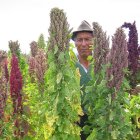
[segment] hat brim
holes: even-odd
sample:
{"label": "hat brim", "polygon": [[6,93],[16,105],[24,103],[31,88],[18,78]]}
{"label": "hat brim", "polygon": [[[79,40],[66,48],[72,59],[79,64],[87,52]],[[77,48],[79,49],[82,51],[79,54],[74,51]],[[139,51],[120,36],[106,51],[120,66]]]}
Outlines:
{"label": "hat brim", "polygon": [[78,33],[83,32],[93,33],[93,31],[85,30],[81,30],[79,31],[74,31],[72,34],[71,39],[74,41],[75,38]]}

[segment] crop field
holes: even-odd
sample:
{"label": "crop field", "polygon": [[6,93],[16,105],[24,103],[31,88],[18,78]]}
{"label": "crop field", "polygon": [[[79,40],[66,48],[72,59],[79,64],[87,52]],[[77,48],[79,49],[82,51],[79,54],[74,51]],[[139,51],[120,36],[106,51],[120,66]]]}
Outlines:
{"label": "crop field", "polygon": [[[74,51],[74,45],[70,43],[72,29],[69,28],[66,15],[61,9],[56,8],[52,8],[50,14],[49,40],[46,43],[43,34],[40,35],[37,41],[32,41],[30,44],[30,54],[23,54],[20,49],[20,43],[17,41],[9,41],[9,49],[7,52],[0,49],[0,140],[80,140],[81,131],[82,132],[87,135],[87,140],[140,140],[140,47],[138,43],[138,35],[136,26],[136,22],[130,23],[124,22],[121,27],[116,27],[116,31],[112,36],[111,41],[98,22],[93,22],[92,24],[94,35],[93,55],[88,58],[91,64],[92,68],[90,75],[91,79],[85,88],[85,92],[83,92],[80,82],[81,76],[79,70],[75,65],[78,60]],[[88,117],[87,121],[82,128],[78,125],[80,117],[84,115],[83,104]],[[128,38],[124,30],[129,30]],[[81,100],[84,94],[84,99],[82,102]]]}

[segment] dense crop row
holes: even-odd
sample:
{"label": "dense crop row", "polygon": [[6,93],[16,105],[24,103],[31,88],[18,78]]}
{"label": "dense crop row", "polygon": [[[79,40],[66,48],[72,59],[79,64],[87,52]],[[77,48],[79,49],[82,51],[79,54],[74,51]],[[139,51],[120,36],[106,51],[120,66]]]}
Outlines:
{"label": "dense crop row", "polygon": [[[65,13],[61,10],[57,8],[53,8],[50,13],[50,17],[49,38],[47,44],[42,33],[38,40],[30,43],[30,54],[23,54],[20,50],[19,42],[9,41],[9,51],[7,52],[0,50],[0,133],[0,139],[11,140],[17,139],[24,140],[80,140],[80,134],[81,128],[77,125],[83,113],[81,106],[81,94],[83,94],[80,85],[80,75],[79,70],[74,66],[77,59],[73,51],[73,46],[70,42],[71,32]],[[91,80],[84,91],[88,94],[85,94],[83,103],[87,112],[88,120],[83,129],[84,133],[88,134],[87,140],[140,140],[140,72],[138,38],[135,21],[133,24],[129,23],[125,23],[120,27],[116,29],[116,31],[112,37],[112,46],[109,48],[110,41],[106,34],[98,23],[93,22],[94,37],[93,56],[90,56],[89,59],[93,68],[91,72]],[[124,27],[129,28],[128,41],[124,32],[124,31]]]}

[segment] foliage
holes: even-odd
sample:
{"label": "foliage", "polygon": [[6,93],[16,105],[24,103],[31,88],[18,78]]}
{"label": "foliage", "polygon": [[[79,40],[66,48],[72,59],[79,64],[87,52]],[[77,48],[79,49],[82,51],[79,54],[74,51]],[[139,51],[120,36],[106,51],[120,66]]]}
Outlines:
{"label": "foliage", "polygon": [[[46,128],[44,133],[46,139],[55,139],[59,140],[63,139],[65,140],[69,139],[72,140],[76,140],[80,139],[80,128],[77,124],[77,121],[79,121],[79,116],[77,115],[82,115],[82,110],[80,104],[81,103],[80,96],[80,77],[78,77],[79,75],[77,70],[75,73],[75,67],[71,61],[70,57],[69,56],[69,48],[68,50],[69,45],[70,35],[69,35],[71,31],[69,27],[65,13],[61,9],[57,8],[53,8],[50,14],[51,22],[49,30],[50,35],[48,47],[48,69],[46,75],[47,90],[48,108],[46,114],[46,123],[44,127]],[[52,119],[51,120],[48,118],[52,117]]]}
{"label": "foliage", "polygon": [[[88,120],[87,124],[84,128],[85,133],[89,134],[88,140],[94,139],[95,140],[100,140],[104,139],[109,140],[116,140],[114,139],[121,140],[128,140],[132,133],[131,117],[131,113],[128,109],[129,103],[129,95],[126,91],[129,89],[129,85],[127,80],[124,77],[124,73],[127,68],[127,54],[125,36],[122,29],[118,28],[116,31],[112,40],[112,47],[109,54],[108,59],[108,64],[105,65],[101,65],[100,71],[97,72],[99,73],[92,73],[92,79],[86,89],[86,95],[85,102],[89,102],[85,106],[88,116]],[[94,65],[97,63],[93,64]]]}
{"label": "foliage", "polygon": [[140,137],[140,94],[139,96],[140,93],[137,94],[139,95],[132,95],[131,97],[130,106],[129,110],[131,111],[132,120],[133,126],[133,139],[134,139],[138,140]]}
{"label": "foliage", "polygon": [[[106,84],[107,84],[105,80],[103,78],[100,83],[96,82],[98,80],[93,78],[90,84],[87,88],[87,92],[86,99],[88,100],[88,104],[85,106],[88,111],[87,113],[89,117],[88,120],[87,124],[84,128],[85,133],[89,133],[90,134],[88,138],[86,139],[91,140],[103,140],[101,139],[111,140],[115,139],[119,140],[123,140],[127,139],[128,140],[129,137],[132,133],[131,128],[130,111],[125,107],[129,105],[125,103],[129,103],[128,93],[123,91],[125,87],[122,87],[120,91],[117,92],[115,100],[112,97],[115,91],[116,93],[115,89],[111,88],[107,88]],[[128,85],[127,81],[124,81],[124,85]],[[102,70],[102,74],[104,73]]]}
{"label": "foliage", "polygon": [[[76,73],[73,68],[70,67],[71,63],[69,63],[68,54],[69,53],[65,53],[61,52],[58,59],[60,63],[59,62],[59,66],[55,61],[55,60],[53,56],[55,55],[50,53],[48,61],[49,61],[49,68],[47,72],[46,80],[47,84],[47,93],[48,109],[46,113],[46,126],[45,124],[46,129],[44,133],[46,134],[46,139],[56,139],[60,140],[62,139],[66,140],[69,139],[74,140],[80,139],[79,134],[80,136],[80,129],[77,125],[76,123],[79,119],[78,115],[82,115],[82,110],[80,104],[80,80],[78,77],[78,70]],[[63,62],[64,58],[67,60],[65,63]],[[49,119],[51,116],[51,120]]]}

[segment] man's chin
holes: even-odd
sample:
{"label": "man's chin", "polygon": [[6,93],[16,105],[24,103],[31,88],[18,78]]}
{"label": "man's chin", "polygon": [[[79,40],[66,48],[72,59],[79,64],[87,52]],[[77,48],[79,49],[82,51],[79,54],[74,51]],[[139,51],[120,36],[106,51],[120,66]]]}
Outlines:
{"label": "man's chin", "polygon": [[80,55],[84,58],[89,58],[87,57],[93,55],[91,54],[84,54],[84,53]]}
{"label": "man's chin", "polygon": [[83,58],[87,60],[88,56],[91,56],[89,55],[82,55],[82,59]]}

